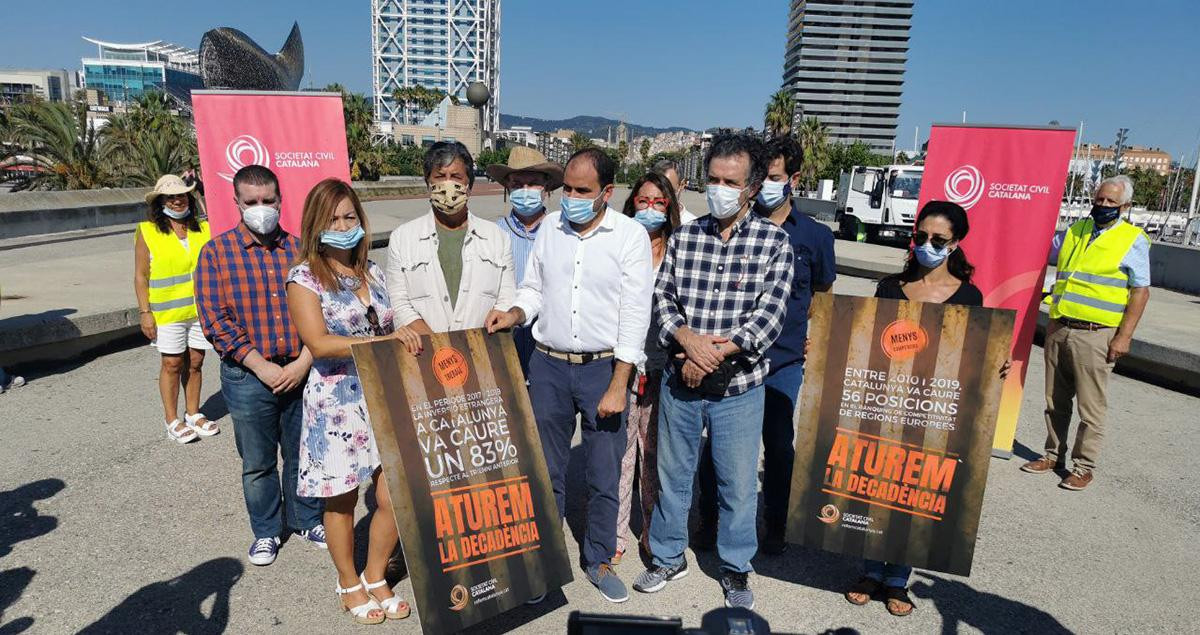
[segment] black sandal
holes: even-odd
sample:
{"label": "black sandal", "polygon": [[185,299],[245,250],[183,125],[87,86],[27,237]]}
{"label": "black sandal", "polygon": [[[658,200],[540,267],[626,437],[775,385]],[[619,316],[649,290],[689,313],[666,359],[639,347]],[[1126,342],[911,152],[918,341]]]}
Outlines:
{"label": "black sandal", "polygon": [[[864,576],[857,581],[849,590],[844,593],[845,599],[852,604],[859,606],[867,605],[875,595],[879,592],[883,585],[880,581]],[[867,599],[860,601],[853,599],[850,594],[859,594],[867,596]]]}
{"label": "black sandal", "polygon": [[[884,591],[884,597],[886,608],[890,614],[901,617],[910,615],[916,607],[909,596],[905,587],[899,587],[887,586]],[[893,602],[902,603],[907,604],[907,609],[898,608],[894,606]]]}

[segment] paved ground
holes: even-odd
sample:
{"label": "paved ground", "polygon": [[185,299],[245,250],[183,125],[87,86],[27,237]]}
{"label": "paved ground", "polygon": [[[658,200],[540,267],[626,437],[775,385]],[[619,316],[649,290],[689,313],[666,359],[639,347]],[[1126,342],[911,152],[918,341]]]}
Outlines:
{"label": "paved ground", "polygon": [[[327,554],[295,540],[285,546],[277,563],[263,569],[246,564],[243,554],[250,538],[241,497],[238,458],[217,386],[215,359],[206,363],[205,410],[227,428],[221,435],[186,446],[177,446],[163,434],[154,380],[159,359],[152,348],[138,344],[31,377],[29,385],[0,396],[0,633],[141,632],[235,633],[331,632],[359,630],[335,609],[334,578]],[[917,613],[905,619],[891,618],[880,604],[852,607],[838,593],[858,575],[855,562],[795,546],[784,557],[757,557],[753,582],[760,610],[778,632],[818,632],[845,627],[860,632],[1194,632],[1200,615],[1192,580],[1200,565],[1200,504],[1195,475],[1197,399],[1117,376],[1112,381],[1112,427],[1096,484],[1081,494],[1055,488],[1056,479],[1022,474],[1014,461],[993,460],[974,573],[970,578],[918,573],[914,578]],[[692,627],[720,602],[715,561],[702,556],[692,575],[656,595],[637,595],[620,607],[605,603],[581,577],[539,606],[512,611],[478,632],[562,633],[570,610],[679,615]],[[1040,385],[1043,380],[1040,350],[1035,352],[1017,438],[1017,457],[1031,458],[1042,440]],[[837,291],[866,294],[872,287],[868,280],[842,278]],[[420,632],[415,618],[374,631]],[[630,583],[640,567],[632,558],[617,569]],[[577,528],[582,508],[569,509],[570,525]],[[573,561],[577,562],[577,535],[567,538]],[[411,598],[407,578],[397,588]]]}

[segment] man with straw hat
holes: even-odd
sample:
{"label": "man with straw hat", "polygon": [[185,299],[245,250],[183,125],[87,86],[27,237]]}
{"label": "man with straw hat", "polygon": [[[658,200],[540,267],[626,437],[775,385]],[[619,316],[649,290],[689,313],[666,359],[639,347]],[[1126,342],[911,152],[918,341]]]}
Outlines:
{"label": "man with straw hat", "polygon": [[[510,213],[497,221],[501,230],[510,235],[516,283],[519,287],[524,275],[526,262],[531,251],[541,222],[546,212],[546,201],[552,192],[560,187],[563,181],[563,168],[549,160],[536,149],[518,145],[511,149],[507,164],[494,164],[487,167],[486,172],[492,180],[503,185],[511,203]],[[528,376],[528,364],[534,349],[531,327],[519,326],[513,329],[514,338],[523,372]]]}

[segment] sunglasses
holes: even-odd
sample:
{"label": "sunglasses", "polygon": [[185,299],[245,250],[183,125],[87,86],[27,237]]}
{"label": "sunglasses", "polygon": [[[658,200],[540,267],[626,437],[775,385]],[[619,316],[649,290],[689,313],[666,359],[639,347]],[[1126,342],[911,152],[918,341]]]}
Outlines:
{"label": "sunglasses", "polygon": [[913,235],[913,240],[914,246],[921,246],[927,243],[931,243],[934,248],[939,250],[945,247],[953,239],[949,239],[936,235],[931,235],[924,231],[916,231]]}
{"label": "sunglasses", "polygon": [[380,324],[378,315],[373,305],[369,305],[367,309],[366,315],[368,323],[372,329],[374,335],[379,336],[383,336],[387,334],[383,329]]}

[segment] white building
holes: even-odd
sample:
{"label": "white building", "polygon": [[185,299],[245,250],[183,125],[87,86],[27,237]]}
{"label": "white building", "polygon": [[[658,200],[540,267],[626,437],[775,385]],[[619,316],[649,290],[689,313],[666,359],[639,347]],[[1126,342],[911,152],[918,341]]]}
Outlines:
{"label": "white building", "polygon": [[76,72],[59,69],[0,69],[0,104],[13,103],[33,98],[54,102],[70,101],[78,86],[78,76]]}
{"label": "white building", "polygon": [[397,89],[419,85],[444,92],[467,105],[466,90],[472,82],[482,82],[490,89],[492,97],[485,110],[485,128],[489,133],[499,128],[499,70],[500,0],[371,0],[372,33],[372,69],[375,121],[387,133],[393,125],[418,123],[427,114],[415,105],[397,103],[392,96]]}
{"label": "white building", "polygon": [[792,91],[797,105],[797,116],[815,117],[827,126],[829,141],[839,143],[865,142],[874,152],[889,153],[893,148],[907,56],[914,0],[857,0],[853,2],[838,0],[791,0],[787,48],[785,53],[783,87]]}
{"label": "white building", "polygon": [[83,36],[84,40],[97,46],[97,57],[81,59],[83,88],[103,93],[109,102],[128,103],[151,91],[164,92],[182,104],[190,104],[190,90],[204,88],[199,72],[199,55],[197,50],[160,41],[140,43],[112,43]]}

